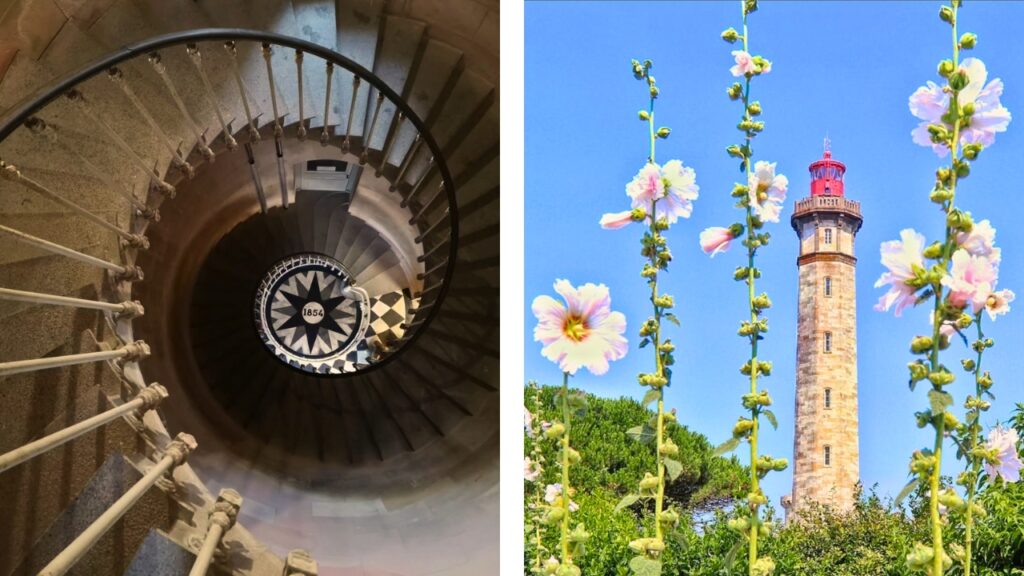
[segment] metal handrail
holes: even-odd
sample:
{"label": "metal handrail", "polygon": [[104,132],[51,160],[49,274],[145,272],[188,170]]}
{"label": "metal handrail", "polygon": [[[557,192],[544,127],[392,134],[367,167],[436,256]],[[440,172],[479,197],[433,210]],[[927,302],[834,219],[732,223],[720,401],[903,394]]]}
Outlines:
{"label": "metal handrail", "polygon": [[[248,41],[288,48],[321,58],[330,65],[344,68],[354,75],[356,87],[362,81],[366,82],[394,104],[399,117],[413,126],[430,152],[432,159],[431,167],[439,172],[447,200],[449,265],[432,300],[438,303],[443,301],[449,290],[457,259],[459,231],[458,208],[454,182],[444,158],[443,152],[424,121],[401,96],[382,79],[358,63],[332,50],[309,41],[273,33],[246,29],[211,28],[172,33],[155,37],[120,48],[82,68],[63,77],[35,94],[23,99],[0,118],[0,141],[5,139],[48,104],[71,91],[86,80],[107,72],[121,63],[136,57],[146,57],[163,48],[188,45],[208,41],[234,42]],[[430,323],[441,309],[435,305],[422,320],[421,328]],[[384,366],[396,354],[391,354],[362,371]],[[403,344],[408,345],[424,332],[420,329],[403,339]],[[354,87],[353,94],[359,89]]]}

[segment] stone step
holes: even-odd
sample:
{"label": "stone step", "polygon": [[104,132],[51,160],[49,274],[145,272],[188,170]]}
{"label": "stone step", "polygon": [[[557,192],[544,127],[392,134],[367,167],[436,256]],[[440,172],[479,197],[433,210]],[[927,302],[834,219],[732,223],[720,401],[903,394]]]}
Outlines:
{"label": "stone step", "polygon": [[191,551],[184,549],[166,535],[163,531],[150,528],[123,576],[179,576],[189,573],[197,557]]}

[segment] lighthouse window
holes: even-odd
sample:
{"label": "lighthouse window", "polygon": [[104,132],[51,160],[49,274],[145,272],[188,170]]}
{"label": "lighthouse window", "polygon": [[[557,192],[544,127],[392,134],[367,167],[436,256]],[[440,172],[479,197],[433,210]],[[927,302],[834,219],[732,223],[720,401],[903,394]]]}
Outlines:
{"label": "lighthouse window", "polygon": [[825,277],[824,282],[824,294],[827,298],[832,296],[832,277]]}
{"label": "lighthouse window", "polygon": [[832,242],[833,232],[831,228],[826,228],[824,231],[824,243],[827,244],[832,244]]}
{"label": "lighthouse window", "polygon": [[824,462],[825,466],[831,466],[831,446],[824,446]]}
{"label": "lighthouse window", "polygon": [[829,410],[831,407],[832,392],[831,388],[825,388],[824,393],[824,407]]}
{"label": "lighthouse window", "polygon": [[824,353],[832,353],[832,332],[824,332]]}

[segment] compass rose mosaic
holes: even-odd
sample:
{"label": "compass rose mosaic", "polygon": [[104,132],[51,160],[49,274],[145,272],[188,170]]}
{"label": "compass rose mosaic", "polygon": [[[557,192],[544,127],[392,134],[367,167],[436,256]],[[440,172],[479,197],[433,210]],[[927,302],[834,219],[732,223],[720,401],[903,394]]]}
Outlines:
{"label": "compass rose mosaic", "polygon": [[261,339],[270,351],[283,362],[304,371],[325,374],[346,372],[351,364],[344,359],[361,342],[369,324],[369,299],[365,291],[352,285],[349,273],[341,263],[324,255],[311,253],[291,256],[275,264],[265,276],[256,294],[254,313],[256,325]]}

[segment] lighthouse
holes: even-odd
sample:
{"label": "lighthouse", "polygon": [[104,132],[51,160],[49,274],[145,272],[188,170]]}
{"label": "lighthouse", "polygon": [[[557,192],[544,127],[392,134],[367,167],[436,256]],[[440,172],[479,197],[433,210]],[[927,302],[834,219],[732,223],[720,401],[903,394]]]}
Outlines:
{"label": "lighthouse", "polygon": [[813,501],[843,512],[853,507],[859,473],[856,310],[856,275],[855,237],[863,222],[859,202],[846,198],[844,187],[845,165],[832,157],[829,142],[826,138],[823,157],[810,164],[810,195],[796,201],[791,223],[799,241],[798,272],[798,304],[793,485],[791,495],[783,497],[783,507],[799,515],[800,508]]}

